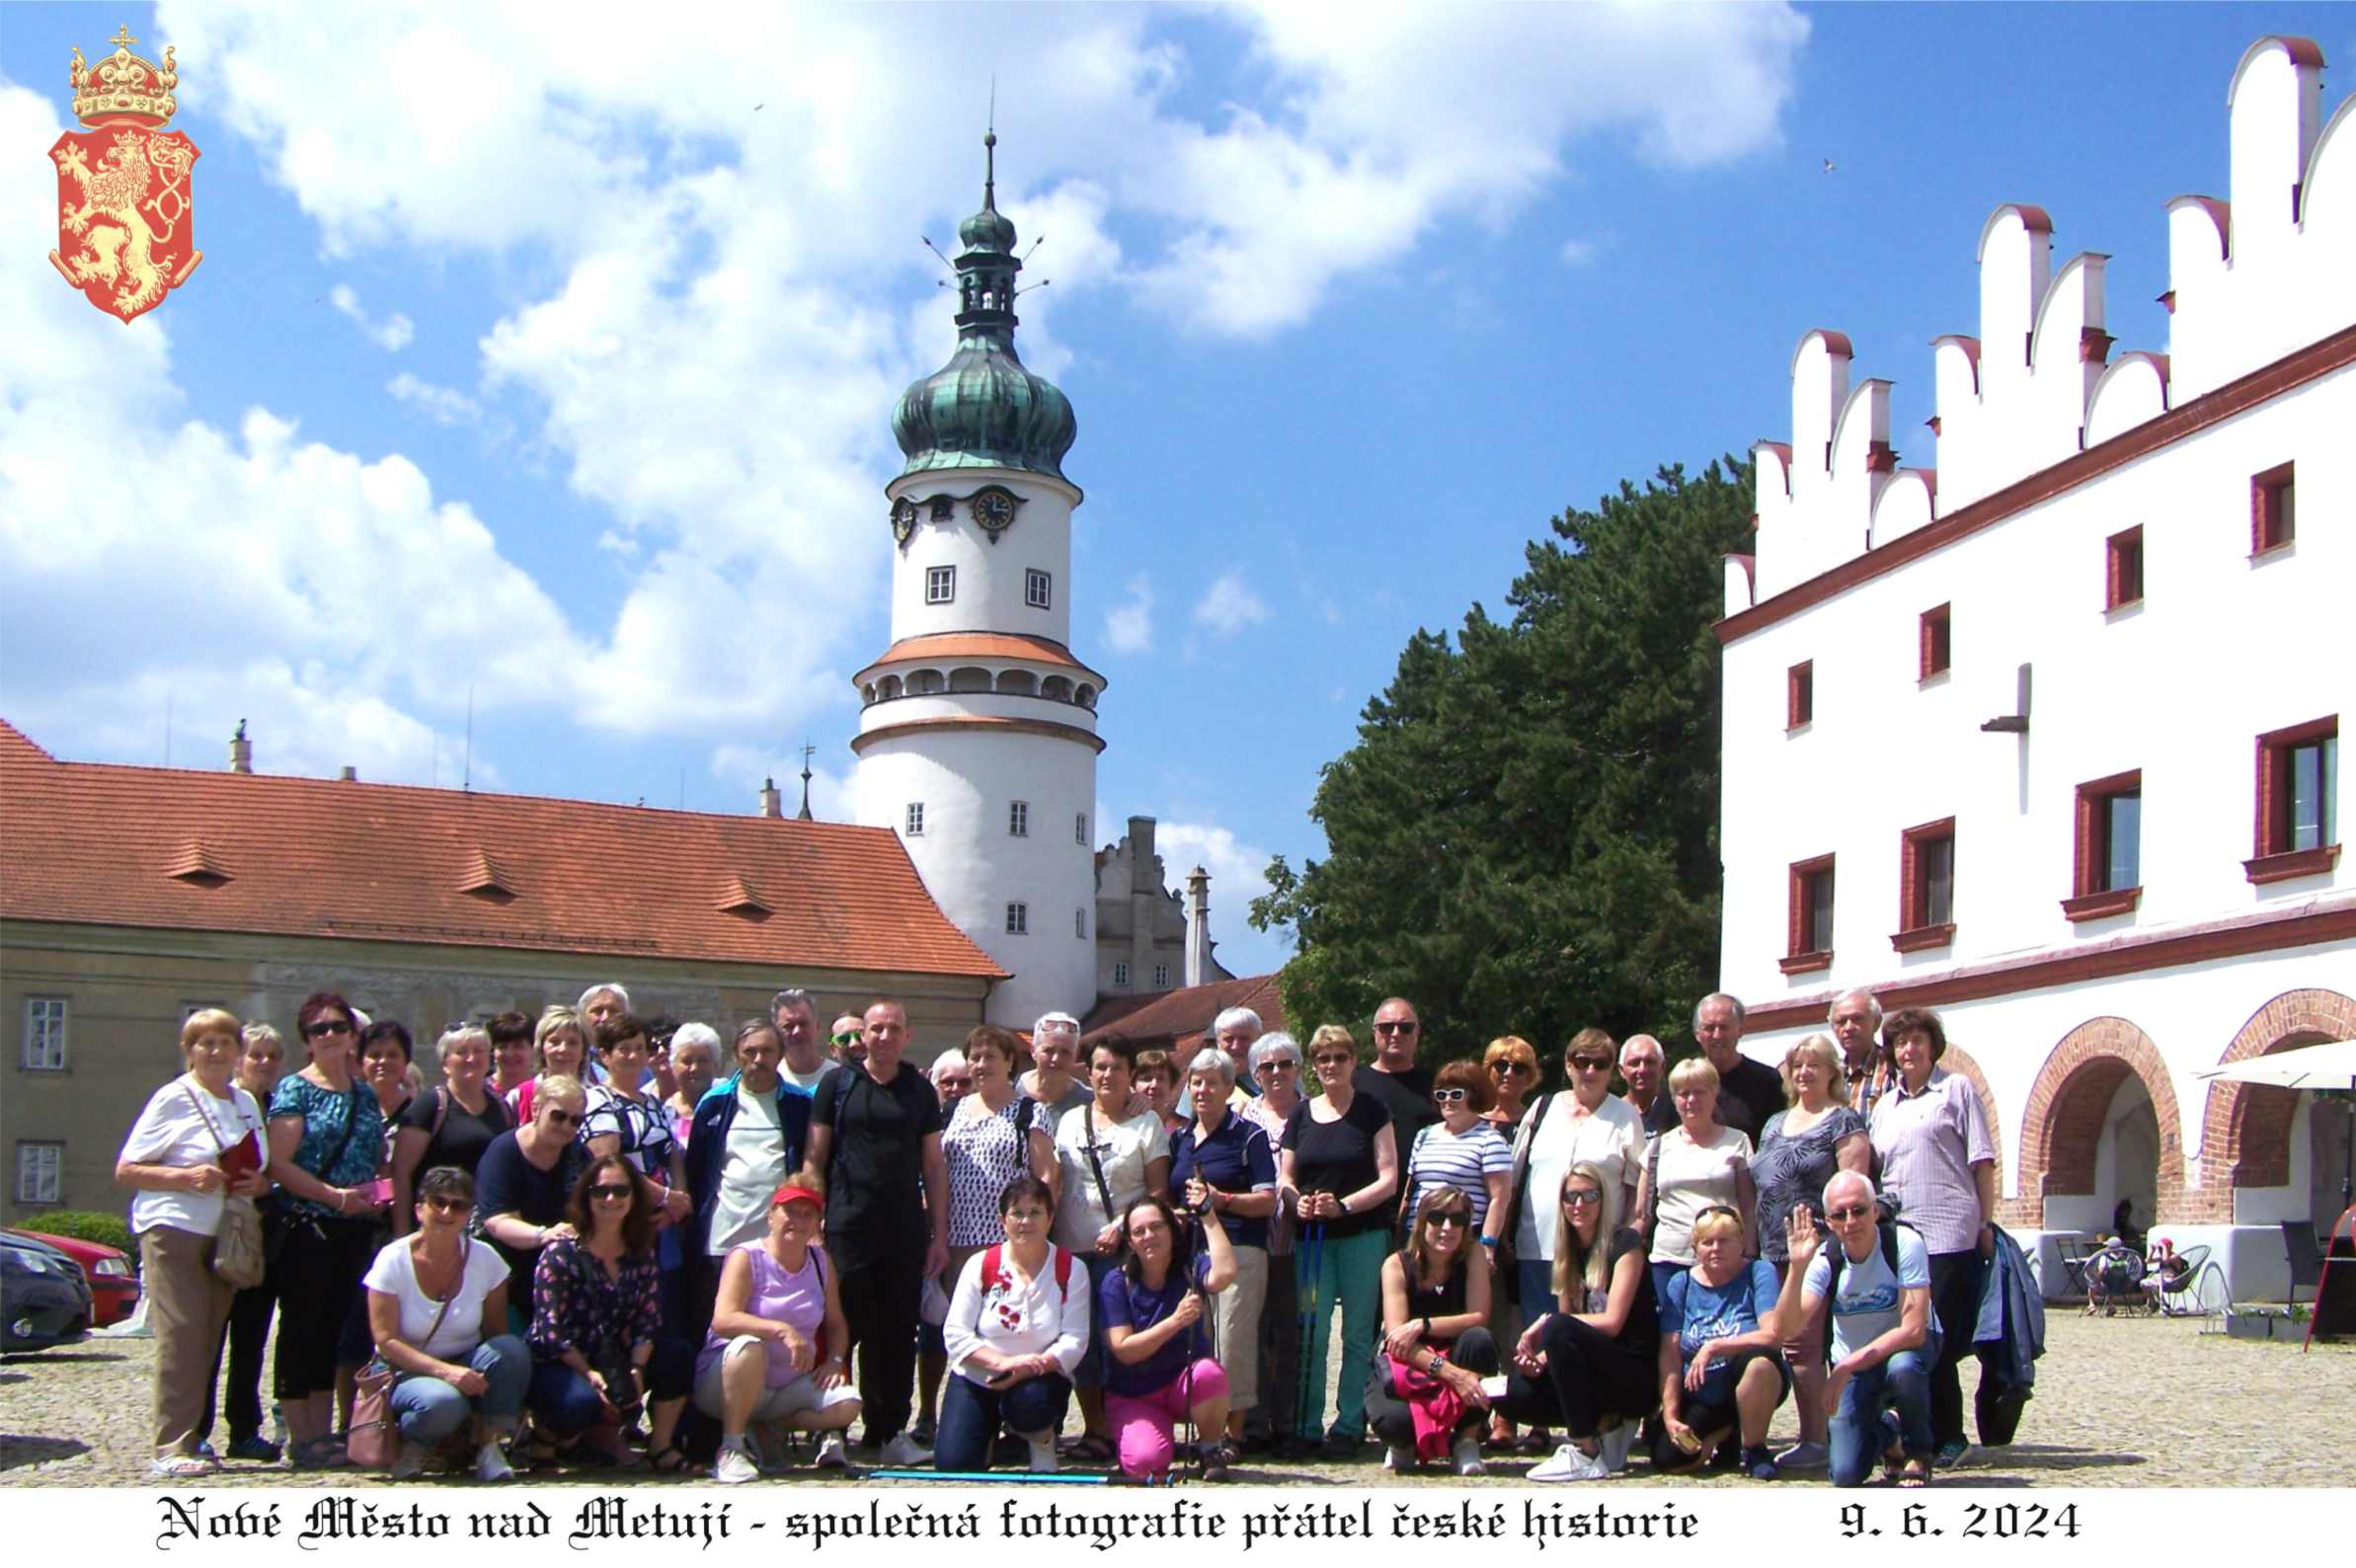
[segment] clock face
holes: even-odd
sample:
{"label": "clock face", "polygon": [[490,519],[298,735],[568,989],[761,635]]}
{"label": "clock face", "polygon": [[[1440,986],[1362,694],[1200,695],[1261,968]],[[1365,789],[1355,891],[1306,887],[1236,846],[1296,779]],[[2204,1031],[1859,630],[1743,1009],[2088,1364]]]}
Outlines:
{"label": "clock face", "polygon": [[903,546],[908,542],[915,528],[919,513],[916,504],[911,500],[903,498],[895,505],[891,513],[891,523],[897,541]]}
{"label": "clock face", "polygon": [[1009,526],[1014,518],[1015,505],[1013,498],[1001,491],[985,491],[975,497],[973,503],[974,514],[978,523],[993,535]]}

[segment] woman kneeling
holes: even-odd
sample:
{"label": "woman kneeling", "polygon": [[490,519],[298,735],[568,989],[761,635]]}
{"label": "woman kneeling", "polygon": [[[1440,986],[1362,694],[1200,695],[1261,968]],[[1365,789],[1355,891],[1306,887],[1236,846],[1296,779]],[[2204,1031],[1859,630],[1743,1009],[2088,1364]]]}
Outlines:
{"label": "woman kneeling", "polygon": [[1692,1225],[1695,1265],[1672,1278],[1660,1307],[1663,1434],[1655,1449],[1655,1467],[1669,1472],[1702,1463],[1739,1432],[1742,1467],[1758,1480],[1776,1479],[1778,1465],[1765,1444],[1771,1415],[1790,1393],[1791,1379],[1775,1330],[1778,1288],[1772,1265],[1744,1257],[1745,1225],[1740,1211],[1719,1205],[1703,1211]]}
{"label": "woman kneeling", "polygon": [[779,1187],[771,1199],[766,1238],[733,1248],[723,1266],[711,1328],[698,1360],[693,1393],[698,1408],[722,1421],[723,1435],[713,1476],[722,1485],[756,1480],[759,1469],[747,1450],[747,1429],[752,1423],[825,1433],[815,1463],[822,1467],[848,1465],[842,1433],[860,1413],[860,1395],[846,1380],[841,1350],[848,1338],[834,1271],[818,1241],[825,1209],[822,1178],[807,1170]]}
{"label": "woman kneeling", "polygon": [[1170,1204],[1150,1195],[1131,1205],[1122,1218],[1123,1255],[1119,1267],[1105,1276],[1098,1296],[1110,1358],[1106,1375],[1106,1411],[1117,1440],[1121,1470],[1130,1477],[1166,1477],[1175,1453],[1174,1423],[1183,1418],[1215,1439],[1200,1449],[1203,1478],[1212,1481],[1226,1479],[1226,1450],[1216,1438],[1224,1431],[1228,1402],[1226,1377],[1205,1343],[1206,1296],[1227,1288],[1236,1275],[1233,1255],[1218,1215],[1208,1209],[1201,1215],[1208,1250],[1196,1254]]}
{"label": "woman kneeling", "polygon": [[987,1248],[967,1261],[957,1279],[943,1332],[950,1371],[938,1426],[934,1461],[937,1471],[973,1473],[988,1469],[992,1440],[1001,1423],[1028,1443],[1031,1471],[1045,1473],[1058,1469],[1054,1442],[1071,1398],[1071,1374],[1089,1340],[1088,1275],[1071,1253],[1048,1241],[1056,1200],[1047,1182],[1026,1174],[1007,1183],[998,1202],[1004,1242]]}
{"label": "woman kneeling", "polygon": [[1498,1353],[1487,1323],[1491,1276],[1482,1249],[1472,1242],[1473,1210],[1469,1198],[1454,1187],[1430,1187],[1418,1207],[1408,1246],[1385,1260],[1381,1275],[1384,1350],[1370,1378],[1367,1399],[1369,1418],[1387,1449],[1386,1468],[1400,1474],[1412,1471],[1421,1460],[1453,1457],[1455,1474],[1484,1474],[1478,1437],[1490,1402],[1480,1379],[1498,1370]]}
{"label": "woman kneeling", "polygon": [[474,1201],[473,1179],[455,1166],[430,1169],[418,1184],[415,1231],[379,1250],[364,1278],[368,1315],[378,1355],[398,1377],[387,1406],[403,1440],[390,1473],[397,1480],[421,1474],[426,1456],[473,1417],[476,1476],[485,1481],[508,1481],[513,1474],[500,1444],[516,1423],[530,1375],[530,1354],[522,1341],[503,1332],[487,1338],[483,1330],[505,1325],[510,1268],[494,1248],[464,1234]]}

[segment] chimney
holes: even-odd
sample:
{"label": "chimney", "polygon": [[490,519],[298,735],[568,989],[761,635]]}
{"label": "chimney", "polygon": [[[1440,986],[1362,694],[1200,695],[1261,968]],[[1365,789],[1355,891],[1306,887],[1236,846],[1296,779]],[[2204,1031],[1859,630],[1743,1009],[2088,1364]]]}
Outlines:
{"label": "chimney", "polygon": [[758,816],[774,819],[782,816],[781,797],[772,776],[764,778],[764,783],[758,793]]}
{"label": "chimney", "polygon": [[252,747],[247,736],[247,722],[242,718],[237,729],[229,744],[229,770],[234,773],[252,774]]}
{"label": "chimney", "polygon": [[1205,983],[1210,963],[1208,872],[1198,864],[1186,878],[1188,930],[1184,966],[1185,984],[1191,987]]}
{"label": "chimney", "polygon": [[347,764],[342,767],[339,775],[340,781],[349,782],[356,782],[356,771],[354,765]]}

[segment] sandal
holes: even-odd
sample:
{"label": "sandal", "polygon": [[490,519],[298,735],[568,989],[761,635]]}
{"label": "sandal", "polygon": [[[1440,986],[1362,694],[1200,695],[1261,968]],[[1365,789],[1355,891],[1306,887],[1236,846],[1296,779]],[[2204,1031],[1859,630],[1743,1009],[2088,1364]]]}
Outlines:
{"label": "sandal", "polygon": [[1930,1469],[1928,1460],[1919,1455],[1906,1459],[1897,1479],[1897,1486],[1901,1489],[1924,1489],[1928,1484]]}
{"label": "sandal", "polygon": [[149,1473],[157,1478],[180,1479],[193,1479],[209,1475],[217,1468],[216,1464],[199,1455],[188,1454],[177,1454],[152,1460]]}
{"label": "sandal", "polygon": [[691,1463],[674,1444],[648,1452],[645,1460],[647,1468],[654,1472],[662,1474],[674,1474],[691,1468]]}
{"label": "sandal", "polygon": [[1065,1456],[1083,1463],[1108,1463],[1115,1457],[1110,1443],[1105,1439],[1093,1434],[1082,1434],[1078,1439],[1074,1440],[1066,1451]]}
{"label": "sandal", "polygon": [[291,1447],[287,1455],[289,1466],[299,1470],[349,1468],[352,1462],[343,1440],[333,1437],[322,1437]]}

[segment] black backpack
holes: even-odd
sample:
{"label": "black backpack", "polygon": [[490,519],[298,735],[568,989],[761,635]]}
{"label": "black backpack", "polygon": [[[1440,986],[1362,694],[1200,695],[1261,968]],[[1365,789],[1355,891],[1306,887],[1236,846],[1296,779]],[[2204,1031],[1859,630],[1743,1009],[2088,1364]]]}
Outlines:
{"label": "black backpack", "polygon": [[[1830,1319],[1838,1300],[1841,1279],[1849,1262],[1846,1247],[1837,1236],[1829,1236],[1823,1254],[1829,1261],[1830,1274],[1824,1298],[1827,1304],[1828,1320],[1823,1342],[1827,1367],[1834,1364],[1833,1339]],[[1909,1222],[1895,1216],[1884,1202],[1876,1226],[1882,1261],[1895,1280],[1898,1273],[1899,1245],[1898,1230],[1902,1227],[1920,1236],[1919,1230]],[[1937,1317],[1933,1311],[1928,1322],[1929,1338],[1924,1348],[1926,1354],[1935,1354],[1939,1332]]]}

